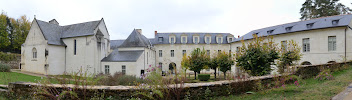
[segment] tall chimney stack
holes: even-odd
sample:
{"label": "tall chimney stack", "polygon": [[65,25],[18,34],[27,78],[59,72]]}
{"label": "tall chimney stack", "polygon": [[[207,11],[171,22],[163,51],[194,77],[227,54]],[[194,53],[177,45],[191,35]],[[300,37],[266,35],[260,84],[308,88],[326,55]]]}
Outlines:
{"label": "tall chimney stack", "polygon": [[157,35],[157,31],[155,31],[155,37]]}
{"label": "tall chimney stack", "polygon": [[136,29],[136,31],[140,33],[141,35],[142,33],[142,29]]}

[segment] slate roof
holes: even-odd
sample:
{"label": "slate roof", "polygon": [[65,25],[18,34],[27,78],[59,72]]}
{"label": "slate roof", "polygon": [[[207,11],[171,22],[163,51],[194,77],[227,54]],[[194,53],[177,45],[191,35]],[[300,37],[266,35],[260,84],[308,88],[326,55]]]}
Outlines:
{"label": "slate roof", "polygon": [[58,45],[62,45],[65,46],[65,45],[61,39],[62,38],[74,37],[81,36],[94,35],[94,30],[98,25],[101,21],[101,20],[96,21],[92,21],[83,23],[75,24],[71,25],[61,26],[43,21],[35,19],[34,19],[38,24],[46,40],[48,40],[48,44]]}
{"label": "slate roof", "polygon": [[110,47],[110,49],[114,49],[113,50],[119,47],[124,41],[125,40],[111,40]]}
{"label": "slate roof", "polygon": [[140,33],[135,29],[134,29],[127,39],[118,47],[146,47],[151,45],[150,41],[143,35]]}
{"label": "slate roof", "polygon": [[116,49],[106,57],[101,60],[103,62],[136,62],[141,55],[144,51],[143,50],[129,51],[118,51],[118,48],[116,48]]}
{"label": "slate roof", "polygon": [[[239,41],[243,39],[244,40],[252,39],[253,38],[253,34],[258,34],[258,36],[263,36],[274,35],[290,33],[295,32],[311,30],[317,29],[328,28],[345,26],[349,25],[350,21],[351,23],[352,15],[350,14],[348,15],[341,15],[326,17],[314,19],[303,21],[301,21],[274,26],[264,28],[251,31],[248,33],[239,38],[235,39],[233,42]],[[288,28],[291,27],[291,29],[287,31]],[[332,23],[336,22],[337,21],[336,25]],[[267,33],[269,32],[270,34]],[[311,24],[311,28],[310,26]],[[270,32],[271,30],[271,34]]]}
{"label": "slate roof", "polygon": [[[185,44],[194,44],[193,41],[193,35],[199,35],[199,43],[197,44],[206,44],[204,38],[205,40],[205,35],[210,35],[211,37],[211,43],[209,44],[217,44],[216,40],[216,36],[220,34],[221,36],[222,34],[223,40],[223,44],[227,44],[228,43],[227,40],[227,36],[229,36],[233,37],[233,41],[235,38],[229,33],[190,33],[188,32],[174,33],[170,32],[172,33],[157,33],[155,37],[155,39],[151,39],[153,44],[170,44],[169,41],[169,37],[171,34],[175,35],[176,39],[176,43],[174,44],[181,44],[181,35],[186,35],[187,37],[187,43]],[[158,38],[161,37],[163,38],[163,41],[161,42],[158,41]]]}

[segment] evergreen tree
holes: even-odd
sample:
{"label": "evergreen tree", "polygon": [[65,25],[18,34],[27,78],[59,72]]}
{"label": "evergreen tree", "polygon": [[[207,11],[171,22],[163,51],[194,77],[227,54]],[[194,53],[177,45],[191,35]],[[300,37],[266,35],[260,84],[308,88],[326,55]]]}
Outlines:
{"label": "evergreen tree", "polygon": [[309,19],[322,17],[329,16],[345,14],[350,14],[352,10],[344,5],[340,3],[337,2],[340,0],[307,0],[302,4],[302,8],[300,10],[301,18],[299,19],[304,20],[309,20]]}

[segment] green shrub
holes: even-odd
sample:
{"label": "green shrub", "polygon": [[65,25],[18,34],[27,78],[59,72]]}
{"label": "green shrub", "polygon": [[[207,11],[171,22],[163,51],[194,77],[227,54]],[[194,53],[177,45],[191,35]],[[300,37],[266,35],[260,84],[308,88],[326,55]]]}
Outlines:
{"label": "green shrub", "polygon": [[0,52],[0,61],[5,61],[6,62],[15,60],[17,57],[17,55],[15,54],[9,54],[2,52]]}
{"label": "green shrub", "polygon": [[198,77],[199,80],[202,81],[208,81],[210,78],[210,74],[199,74]]}
{"label": "green shrub", "polygon": [[317,66],[311,66],[307,67],[302,67],[298,68],[297,72],[294,74],[302,78],[303,79],[310,78],[314,77],[319,74],[320,70]]}
{"label": "green shrub", "polygon": [[333,80],[334,78],[332,75],[331,71],[332,70],[328,69],[326,70],[325,70],[319,73],[315,78],[315,79],[322,80],[320,81],[325,80]]}
{"label": "green shrub", "polygon": [[0,63],[0,72],[10,72],[10,66],[3,64]]}

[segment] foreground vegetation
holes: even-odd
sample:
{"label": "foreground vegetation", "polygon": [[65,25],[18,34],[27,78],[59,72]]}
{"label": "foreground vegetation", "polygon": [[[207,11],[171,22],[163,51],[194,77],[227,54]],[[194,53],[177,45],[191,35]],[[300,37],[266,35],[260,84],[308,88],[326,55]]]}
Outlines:
{"label": "foreground vegetation", "polygon": [[257,93],[253,94],[233,95],[226,97],[218,97],[213,99],[235,100],[280,100],[284,99],[293,100],[329,100],[334,96],[345,89],[352,81],[352,69],[351,67],[346,70],[338,71],[331,74],[335,77],[333,80],[323,80],[323,81],[313,78],[306,79],[301,81],[300,87],[295,86],[295,84],[291,84],[284,87],[279,88],[275,88],[257,92]]}
{"label": "foreground vegetation", "polygon": [[38,81],[43,79],[46,77],[41,77],[28,75],[20,73],[14,72],[0,72],[0,84],[6,85],[11,82],[15,82],[19,81],[26,82],[38,82]]}

